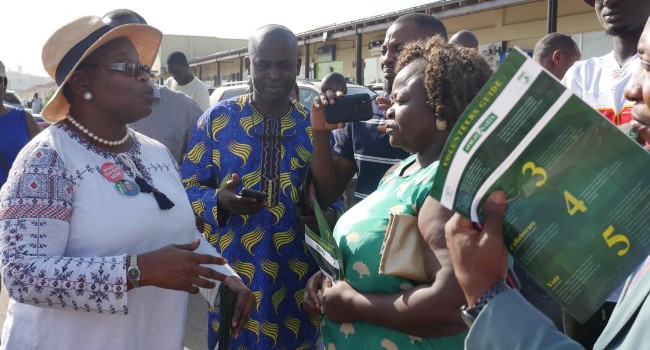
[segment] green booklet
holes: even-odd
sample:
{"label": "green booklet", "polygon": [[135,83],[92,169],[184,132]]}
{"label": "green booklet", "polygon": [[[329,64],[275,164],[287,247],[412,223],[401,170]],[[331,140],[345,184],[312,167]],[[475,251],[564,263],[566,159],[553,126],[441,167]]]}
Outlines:
{"label": "green booklet", "polygon": [[639,145],[579,98],[524,53],[515,49],[470,104],[454,127],[445,145],[431,193],[444,206],[478,222],[482,222],[482,206],[488,194],[499,188],[507,195],[507,210],[504,222],[505,242],[510,253],[539,284],[579,321],[585,321],[650,253],[650,235],[647,228],[650,223],[650,155]]}
{"label": "green booklet", "polygon": [[316,262],[319,266],[323,273],[335,282],[345,279],[343,268],[343,261],[341,252],[333,237],[332,232],[326,220],[322,210],[314,197],[311,198],[313,205],[314,211],[317,221],[320,234],[315,233],[306,226],[305,229],[305,240],[309,250]]}

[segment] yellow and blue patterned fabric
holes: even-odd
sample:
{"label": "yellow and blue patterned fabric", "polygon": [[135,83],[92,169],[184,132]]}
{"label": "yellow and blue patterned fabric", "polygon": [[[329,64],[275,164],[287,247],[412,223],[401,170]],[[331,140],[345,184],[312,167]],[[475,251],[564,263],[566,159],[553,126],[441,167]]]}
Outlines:
{"label": "yellow and blue patterned fabric", "polygon": [[[299,190],[312,154],[311,132],[309,110],[294,100],[287,115],[276,117],[263,116],[252,107],[250,95],[243,95],[217,104],[208,110],[200,119],[190,142],[181,170],[183,181],[189,198],[196,214],[205,221],[204,236],[229,262],[256,296],[256,306],[238,339],[232,339],[231,349],[312,349],[316,345],[318,317],[311,317],[301,309],[307,280],[317,270],[317,266],[309,254],[298,224]],[[231,215],[217,205],[218,189],[231,179],[236,172],[241,178],[237,191],[245,187],[269,193],[267,207],[252,215]],[[220,327],[218,313],[210,308],[208,318],[208,342],[218,335]]]}
{"label": "yellow and blue patterned fabric", "polygon": [[[377,293],[390,294],[399,293],[415,287],[418,283],[397,276],[379,274],[380,253],[391,212],[417,215],[429,192],[438,166],[438,161],[409,175],[401,175],[407,167],[413,165],[417,155],[412,155],[403,161],[395,171],[382,179],[377,190],[348,210],[337,222],[333,235],[342,252],[346,279],[357,291],[364,293]],[[324,316],[321,327],[324,349],[357,349],[361,350],[380,349],[396,350],[401,349],[421,349],[438,350],[463,349],[466,331],[454,336],[435,338],[423,338],[409,335],[368,322],[357,321],[350,323],[335,323]],[[437,312],[433,309],[420,312]]]}

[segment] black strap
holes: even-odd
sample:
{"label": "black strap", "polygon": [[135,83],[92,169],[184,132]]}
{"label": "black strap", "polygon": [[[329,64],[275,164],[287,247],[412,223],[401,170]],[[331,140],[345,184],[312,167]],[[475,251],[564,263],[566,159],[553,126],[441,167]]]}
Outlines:
{"label": "black strap", "polygon": [[96,41],[113,28],[111,25],[104,25],[88,35],[69,50],[60,61],[55,72],[55,80],[57,85],[61,86],[64,80],[73,69],[88,48],[90,48]]}
{"label": "black strap", "polygon": [[8,177],[9,172],[9,168],[7,164],[2,156],[2,154],[0,154],[0,165],[4,171],[7,175]]}
{"label": "black strap", "polygon": [[218,335],[216,335],[208,345],[208,350],[229,350],[232,337],[231,321],[233,316],[236,302],[236,296],[230,288],[222,282],[220,285],[218,294],[219,302],[219,330]]}

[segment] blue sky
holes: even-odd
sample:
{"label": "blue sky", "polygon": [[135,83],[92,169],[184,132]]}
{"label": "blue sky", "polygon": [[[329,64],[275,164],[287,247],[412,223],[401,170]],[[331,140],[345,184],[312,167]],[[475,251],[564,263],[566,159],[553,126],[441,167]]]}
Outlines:
{"label": "blue sky", "polygon": [[265,24],[274,23],[285,25],[297,33],[322,26],[339,23],[391,12],[437,1],[433,0],[342,0],[319,1],[299,0],[252,0],[246,1],[234,0],[167,1],[155,0],[100,0],[3,0],[0,6],[2,12],[3,48],[0,54],[0,59],[9,70],[19,70],[23,72],[43,76],[48,76],[42,67],[41,54],[42,46],[56,29],[78,17],[86,15],[101,15],[116,8],[128,8],[141,14],[149,24],[155,26],[165,34],[212,36],[227,38],[247,38],[252,31]]}

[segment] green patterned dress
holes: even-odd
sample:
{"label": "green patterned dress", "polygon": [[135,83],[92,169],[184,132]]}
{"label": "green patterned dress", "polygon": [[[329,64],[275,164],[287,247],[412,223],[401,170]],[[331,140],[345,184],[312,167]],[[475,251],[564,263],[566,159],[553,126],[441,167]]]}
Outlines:
{"label": "green patterned dress", "polygon": [[[410,175],[400,176],[406,168],[414,163],[416,155],[412,155],[402,162],[397,170],[383,179],[377,190],[346,212],[337,222],[334,232],[334,236],[342,251],[346,278],[351,285],[360,292],[393,294],[413,288],[417,283],[400,277],[379,274],[380,251],[389,218],[389,212],[397,211],[416,215],[429,192],[438,165],[437,161]],[[324,317],[321,326],[324,348],[328,350],[352,349],[356,350],[369,349],[462,349],[466,332],[453,336],[438,338],[422,338],[413,336],[366,322],[336,323]],[[435,310],[422,310],[422,312],[435,312]]]}

